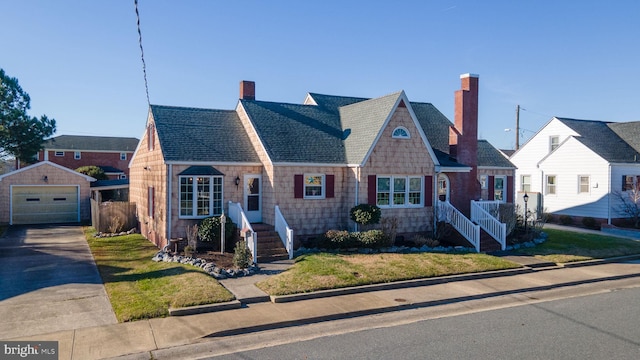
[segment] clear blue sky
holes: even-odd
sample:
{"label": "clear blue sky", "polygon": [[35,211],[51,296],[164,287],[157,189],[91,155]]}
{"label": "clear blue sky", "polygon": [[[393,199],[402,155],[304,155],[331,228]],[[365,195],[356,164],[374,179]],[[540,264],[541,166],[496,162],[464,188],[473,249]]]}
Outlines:
{"label": "clear blue sky", "polygon": [[[524,138],[528,138],[553,116],[616,121],[640,120],[640,1],[457,1],[453,0],[379,1],[251,1],[180,1],[138,0],[151,104],[231,109],[237,105],[239,80],[255,80],[258,100],[301,103],[307,92],[374,98],[404,89],[411,101],[430,102],[453,121],[453,95],[460,85],[459,74],[475,73],[480,75],[480,135],[502,149],[514,147],[514,133],[503,130],[514,127],[516,104],[523,106],[520,116]],[[31,116],[45,114],[57,120],[58,134],[142,137],[147,114],[147,107],[133,0],[92,1],[86,0],[0,0],[2,27],[0,65],[10,76],[17,77],[32,99]]]}

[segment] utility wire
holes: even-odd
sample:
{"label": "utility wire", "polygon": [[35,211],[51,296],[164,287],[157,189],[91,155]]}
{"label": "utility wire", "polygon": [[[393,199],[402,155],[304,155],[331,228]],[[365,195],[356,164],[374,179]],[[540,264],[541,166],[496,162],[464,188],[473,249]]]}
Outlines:
{"label": "utility wire", "polygon": [[139,37],[139,45],[141,53],[142,66],[144,78],[145,87],[146,95],[148,106],[150,106],[150,101],[148,85],[147,78],[146,67],[142,42],[142,38],[140,24],[140,18],[138,8],[138,0],[134,0],[135,10],[137,21],[137,29]]}

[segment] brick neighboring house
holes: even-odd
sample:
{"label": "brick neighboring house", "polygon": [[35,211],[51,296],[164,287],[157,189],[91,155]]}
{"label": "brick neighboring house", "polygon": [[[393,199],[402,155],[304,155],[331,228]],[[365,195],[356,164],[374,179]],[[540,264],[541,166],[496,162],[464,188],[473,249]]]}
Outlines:
{"label": "brick neighboring house", "polygon": [[226,212],[229,202],[240,203],[250,222],[275,225],[277,206],[299,240],[320,234],[330,229],[354,229],[355,225],[349,218],[350,208],[361,203],[376,204],[382,209],[382,217],[399,218],[398,232],[406,234],[429,231],[434,228],[437,199],[447,200],[468,215],[471,200],[485,199],[513,202],[514,165],[486,141],[477,139],[478,115],[478,75],[461,75],[462,89],[455,92],[455,124],[451,122],[430,103],[410,102],[404,91],[372,99],[308,93],[302,105],[255,100],[255,84],[246,80],[240,83],[240,99],[234,111],[151,105],[144,134],[130,164],[130,200],[136,203],[141,233],[158,246],[164,246],[170,238],[185,237],[186,227],[204,218]]}
{"label": "brick neighboring house", "polygon": [[89,166],[93,165],[102,167],[109,179],[126,179],[129,175],[128,165],[139,141],[137,138],[114,137],[90,136],[61,135],[45,140],[42,150],[37,153],[37,161],[49,161],[74,170],[82,166]]}

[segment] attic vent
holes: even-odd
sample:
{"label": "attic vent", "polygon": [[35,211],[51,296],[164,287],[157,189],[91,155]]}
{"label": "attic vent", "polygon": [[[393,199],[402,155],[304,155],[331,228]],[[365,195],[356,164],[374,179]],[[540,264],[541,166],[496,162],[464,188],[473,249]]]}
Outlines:
{"label": "attic vent", "polygon": [[395,138],[404,139],[408,139],[410,138],[410,134],[408,130],[404,127],[400,126],[400,127],[395,128],[392,134],[392,137]]}
{"label": "attic vent", "polygon": [[347,129],[345,129],[342,134],[342,138],[340,139],[345,140],[348,138],[351,133],[351,129],[349,128]]}

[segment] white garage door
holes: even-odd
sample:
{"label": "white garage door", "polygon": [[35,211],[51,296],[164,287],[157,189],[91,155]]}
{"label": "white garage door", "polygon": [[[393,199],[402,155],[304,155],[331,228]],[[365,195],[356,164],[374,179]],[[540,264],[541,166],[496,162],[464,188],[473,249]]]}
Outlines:
{"label": "white garage door", "polygon": [[13,224],[37,224],[56,223],[79,222],[79,205],[78,186],[50,186],[12,186],[12,202],[11,206],[12,214],[11,219]]}

